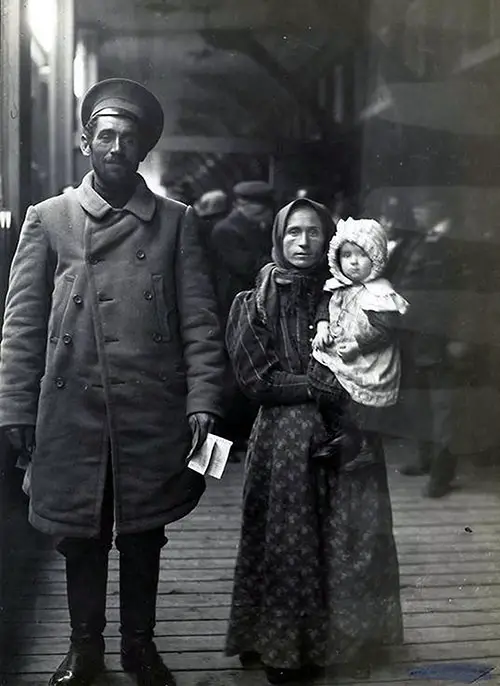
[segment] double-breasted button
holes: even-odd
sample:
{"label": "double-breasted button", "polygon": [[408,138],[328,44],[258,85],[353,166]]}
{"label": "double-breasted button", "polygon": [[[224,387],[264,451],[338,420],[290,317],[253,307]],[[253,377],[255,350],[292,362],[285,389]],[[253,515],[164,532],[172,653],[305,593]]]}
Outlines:
{"label": "double-breasted button", "polygon": [[65,380],[61,377],[56,377],[55,382],[56,387],[59,389],[61,389],[65,387]]}
{"label": "double-breasted button", "polygon": [[156,333],[153,333],[153,338],[154,342],[159,343],[161,343],[163,339],[162,335],[158,332],[154,332]]}
{"label": "double-breasted button", "polygon": [[91,255],[88,259],[88,260],[91,265],[95,265],[99,262],[99,258],[97,256],[93,255]]}
{"label": "double-breasted button", "polygon": [[149,301],[151,301],[153,298],[153,294],[151,291],[147,290],[143,293],[145,299]]}
{"label": "double-breasted button", "polygon": [[83,304],[83,300],[81,296],[79,294],[75,294],[73,297],[73,301],[75,305],[79,306]]}
{"label": "double-breasted button", "polygon": [[138,249],[140,250],[137,250],[136,255],[137,259],[142,260],[143,260],[146,258],[146,254],[145,253],[142,249]]}
{"label": "double-breasted button", "polygon": [[72,342],[72,337],[69,333],[65,333],[62,338],[64,344],[66,345],[70,345]]}

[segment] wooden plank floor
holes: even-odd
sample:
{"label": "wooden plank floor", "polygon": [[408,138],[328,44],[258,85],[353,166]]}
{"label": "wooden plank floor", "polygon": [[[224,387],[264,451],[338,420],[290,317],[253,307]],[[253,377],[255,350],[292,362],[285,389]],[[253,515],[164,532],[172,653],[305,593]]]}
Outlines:
{"label": "wooden plank floor", "polygon": [[[389,476],[401,570],[405,628],[405,646],[392,650],[390,665],[375,672],[366,684],[444,684],[450,681],[410,679],[409,670],[424,663],[480,661],[497,667],[489,683],[500,683],[500,598],[500,470],[492,467],[463,466],[457,489],[447,498],[434,501],[421,498],[422,479],[403,478],[396,468],[403,460],[404,447],[393,442],[388,449]],[[261,671],[242,670],[237,659],[223,656],[224,637],[230,600],[232,574],[238,539],[242,465],[231,465],[222,482],[211,480],[205,497],[194,514],[169,529],[170,543],[164,550],[158,606],[157,645],[178,677],[178,686],[256,686],[267,683]],[[7,563],[17,572],[10,583],[6,617],[8,652],[4,684],[45,684],[67,648],[68,627],[62,559],[51,550],[32,550],[20,540],[18,550]],[[119,668],[117,557],[112,553],[109,589],[107,640],[107,672],[98,685],[134,684]],[[325,685],[355,682],[331,677],[316,681]]]}

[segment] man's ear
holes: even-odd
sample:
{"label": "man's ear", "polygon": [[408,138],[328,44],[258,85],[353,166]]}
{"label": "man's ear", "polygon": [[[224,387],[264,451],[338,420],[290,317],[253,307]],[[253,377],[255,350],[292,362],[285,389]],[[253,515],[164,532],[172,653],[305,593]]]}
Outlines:
{"label": "man's ear", "polygon": [[91,155],[91,148],[90,143],[86,134],[82,133],[80,141],[80,148],[83,155],[87,157]]}

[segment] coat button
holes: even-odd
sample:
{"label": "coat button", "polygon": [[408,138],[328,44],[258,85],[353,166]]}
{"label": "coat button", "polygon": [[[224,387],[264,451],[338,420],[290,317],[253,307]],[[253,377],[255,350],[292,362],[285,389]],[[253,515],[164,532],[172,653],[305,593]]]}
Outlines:
{"label": "coat button", "polygon": [[55,384],[58,389],[61,389],[65,387],[65,380],[61,377],[57,377],[55,380]]}
{"label": "coat button", "polygon": [[67,333],[63,335],[62,339],[64,344],[67,345],[68,345],[72,343],[72,336],[69,334]]}
{"label": "coat button", "polygon": [[96,256],[92,255],[93,256],[90,256],[88,260],[91,265],[96,265],[99,261],[99,260]]}
{"label": "coat button", "polygon": [[141,249],[137,251],[136,254],[137,259],[142,260],[144,260],[146,256],[145,252]]}
{"label": "coat button", "polygon": [[145,290],[143,295],[146,300],[151,301],[153,298],[153,294],[151,291],[147,290]]}
{"label": "coat button", "polygon": [[83,304],[83,300],[81,296],[77,294],[76,293],[73,297],[73,302],[78,306]]}
{"label": "coat button", "polygon": [[157,332],[156,332],[154,333],[153,334],[153,338],[154,342],[158,343],[162,342],[163,338],[161,334]]}

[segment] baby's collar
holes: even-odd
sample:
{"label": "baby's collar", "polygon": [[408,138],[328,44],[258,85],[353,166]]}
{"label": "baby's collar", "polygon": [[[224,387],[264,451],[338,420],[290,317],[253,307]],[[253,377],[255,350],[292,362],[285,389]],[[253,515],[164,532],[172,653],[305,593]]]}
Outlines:
{"label": "baby's collar", "polygon": [[392,292],[392,287],[389,281],[383,278],[377,278],[367,282],[353,283],[355,282],[343,283],[336,278],[330,278],[325,282],[323,290],[329,292],[333,292],[342,288],[346,288],[356,286],[361,286],[377,295],[386,293],[387,292]]}

